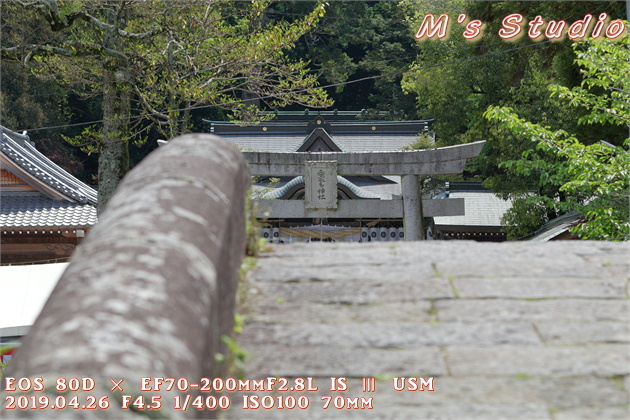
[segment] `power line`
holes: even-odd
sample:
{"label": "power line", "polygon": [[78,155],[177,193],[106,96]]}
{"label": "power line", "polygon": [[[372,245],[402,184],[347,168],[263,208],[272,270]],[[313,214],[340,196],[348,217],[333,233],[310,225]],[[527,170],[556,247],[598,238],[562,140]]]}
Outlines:
{"label": "power line", "polygon": [[[492,52],[477,56],[469,57],[452,61],[425,66],[405,71],[399,71],[373,76],[368,76],[361,78],[343,82],[335,83],[317,87],[308,88],[283,94],[269,95],[260,97],[260,99],[273,99],[292,94],[309,92],[314,90],[331,88],[353,84],[388,77],[401,75],[405,73],[420,71],[443,66],[456,64],[481,58],[509,52],[549,43],[551,41],[547,40],[535,43],[516,47],[504,50]],[[163,111],[166,114],[177,112],[218,107],[225,107],[243,102],[241,100],[235,100],[222,103],[181,108],[169,111]],[[29,129],[24,131],[29,132],[81,126],[103,123],[106,119],[87,122],[45,127]],[[154,115],[149,113],[136,116],[113,118],[108,120],[137,120]]]}
{"label": "power line", "polygon": [[[307,73],[319,73],[321,74],[327,71],[341,69],[359,67],[364,67],[384,63],[407,60],[419,56],[415,54],[383,60],[359,61],[361,62],[338,66],[322,67],[314,69],[308,69]],[[457,48],[452,48],[445,51],[435,51],[426,55],[423,55],[424,58],[430,58],[445,53],[449,54],[474,49],[487,48],[501,44],[505,44],[505,41],[486,44],[477,44],[465,47]],[[77,95],[97,95],[102,93],[102,90],[92,91],[82,91],[74,90],[70,93]],[[35,97],[45,97],[58,95],[58,93],[32,93],[28,96]],[[113,91],[122,91],[122,89],[116,89]]]}

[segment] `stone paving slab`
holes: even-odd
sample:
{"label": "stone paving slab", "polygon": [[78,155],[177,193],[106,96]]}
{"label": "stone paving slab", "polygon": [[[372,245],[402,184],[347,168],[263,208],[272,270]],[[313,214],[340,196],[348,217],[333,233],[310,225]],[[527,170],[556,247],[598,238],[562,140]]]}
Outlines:
{"label": "stone paving slab", "polygon": [[[347,418],[390,419],[630,419],[630,244],[575,241],[544,243],[480,243],[461,241],[430,241],[413,243],[317,244],[278,246],[258,259],[257,269],[248,274],[247,297],[240,310],[247,322],[237,342],[249,354],[243,374],[245,378],[285,377],[291,384],[294,378],[312,377],[318,391],[280,391],[232,392],[233,407],[221,416],[228,419],[343,419]],[[267,396],[275,405],[270,409],[242,409],[244,395],[249,395]],[[309,402],[308,410],[277,408],[287,397]],[[343,377],[348,390],[331,390],[331,377]],[[412,390],[420,377],[432,383],[434,389]],[[364,390],[363,378],[374,378],[376,391]],[[344,407],[323,409],[326,396]],[[394,381],[404,381],[405,389],[397,392]]]}
{"label": "stone paving slab", "polygon": [[270,376],[281,377],[311,377],[324,378],[324,382],[328,382],[330,377],[351,377],[358,378],[380,376],[390,377],[405,372],[407,376],[421,375],[436,376],[448,375],[448,371],[441,350],[437,347],[429,347],[409,350],[405,349],[396,349],[392,350],[367,348],[339,347],[332,343],[328,346],[286,346],[282,344],[273,344],[256,347],[251,353],[249,365],[246,371],[246,378],[258,378]]}
{"label": "stone paving slab", "polygon": [[[446,279],[436,278],[420,278],[415,281],[409,281],[397,280],[407,278],[401,277],[389,281],[383,280],[350,280],[343,282],[336,281],[312,280],[298,281],[286,283],[274,283],[259,285],[260,291],[270,297],[276,302],[332,303],[361,305],[366,304],[378,304],[388,302],[407,302],[414,301],[420,298],[430,299],[449,298],[454,298],[452,287]],[[409,293],[401,297],[399,290],[405,290]],[[416,275],[410,269],[408,274]]]}
{"label": "stone paving slab", "polygon": [[526,321],[532,322],[547,321],[555,321],[560,318],[565,322],[574,321],[580,322],[589,321],[602,322],[607,321],[627,323],[629,306],[626,299],[579,299],[555,298],[529,300],[525,299],[457,299],[439,300],[434,302],[436,315],[441,322],[481,322],[485,320],[491,320],[503,322]]}
{"label": "stone paving slab", "polygon": [[[272,302],[268,304],[259,304],[255,313],[251,313],[247,320],[251,323],[278,324],[302,324],[310,322],[318,324],[362,323],[377,320],[384,322],[393,322],[406,319],[416,322],[430,322],[433,318],[430,312],[433,303],[427,300],[425,301],[380,303],[361,305],[347,305],[339,303],[325,304],[314,303],[307,305],[300,303],[282,303]],[[287,317],[288,312],[292,315]]]}
{"label": "stone paving slab", "polygon": [[461,298],[507,298],[542,299],[551,296],[555,298],[613,298],[625,295],[626,279],[620,278],[616,279],[592,277],[588,278],[582,277],[526,277],[474,278],[468,277],[452,279],[453,287]]}
{"label": "stone paving slab", "polygon": [[453,375],[474,375],[483,372],[485,376],[510,375],[529,375],[557,377],[582,376],[586,378],[592,376],[625,376],[630,374],[630,364],[629,345],[611,344],[609,345],[575,346],[566,347],[542,346],[536,348],[512,345],[487,347],[448,347],[447,352],[448,364],[450,371]]}
{"label": "stone paving slab", "polygon": [[581,420],[604,419],[629,419],[629,413],[627,408],[611,407],[581,407],[575,409],[559,410],[554,413],[554,420]]}
{"label": "stone paving slab", "polygon": [[340,346],[350,345],[354,347],[383,348],[409,348],[435,346],[466,345],[481,343],[488,345],[498,345],[506,343],[526,345],[538,345],[541,341],[531,323],[503,323],[491,322],[470,324],[458,323],[447,323],[425,324],[408,322],[388,323],[374,321],[362,323],[352,323],[337,325],[282,325],[250,325],[242,335],[242,340],[262,344],[284,343],[289,346],[305,344],[309,346],[324,346],[334,342]]}
{"label": "stone paving slab", "polygon": [[[560,324],[556,321],[535,322],[535,327],[543,341],[548,344],[555,345],[570,345],[596,343],[624,343],[627,345],[630,341],[630,326],[627,322],[591,321],[570,321]],[[587,336],[584,331],[590,331]]]}

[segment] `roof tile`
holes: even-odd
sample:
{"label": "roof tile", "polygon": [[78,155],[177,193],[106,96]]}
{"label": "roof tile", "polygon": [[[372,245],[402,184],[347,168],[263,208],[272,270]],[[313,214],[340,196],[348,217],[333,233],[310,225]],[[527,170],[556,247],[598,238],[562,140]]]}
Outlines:
{"label": "roof tile", "polygon": [[50,199],[38,192],[3,192],[0,196],[0,228],[54,227],[69,227],[94,225],[97,221],[96,209],[93,205],[74,203],[67,201]]}

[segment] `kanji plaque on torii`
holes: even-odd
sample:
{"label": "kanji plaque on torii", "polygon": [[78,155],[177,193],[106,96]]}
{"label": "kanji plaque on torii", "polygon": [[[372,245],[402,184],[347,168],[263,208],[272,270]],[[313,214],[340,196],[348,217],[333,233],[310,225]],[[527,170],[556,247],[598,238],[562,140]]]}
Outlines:
{"label": "kanji plaque on torii", "polygon": [[307,161],[305,164],[305,207],[312,210],[319,209],[337,209],[337,161]]}

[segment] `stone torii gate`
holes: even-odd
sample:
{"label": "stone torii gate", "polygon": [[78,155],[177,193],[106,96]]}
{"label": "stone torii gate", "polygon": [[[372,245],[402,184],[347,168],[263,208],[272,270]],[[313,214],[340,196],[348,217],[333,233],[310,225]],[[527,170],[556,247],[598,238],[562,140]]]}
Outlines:
{"label": "stone torii gate", "polygon": [[[315,152],[242,152],[254,176],[305,176],[305,200],[258,200],[258,217],[287,218],[402,218],[406,241],[424,239],[422,217],[464,215],[464,199],[422,200],[420,177],[462,173],[467,160],[478,156],[486,141],[425,150],[376,152]],[[382,200],[337,200],[337,175],[401,175],[402,199]]]}

